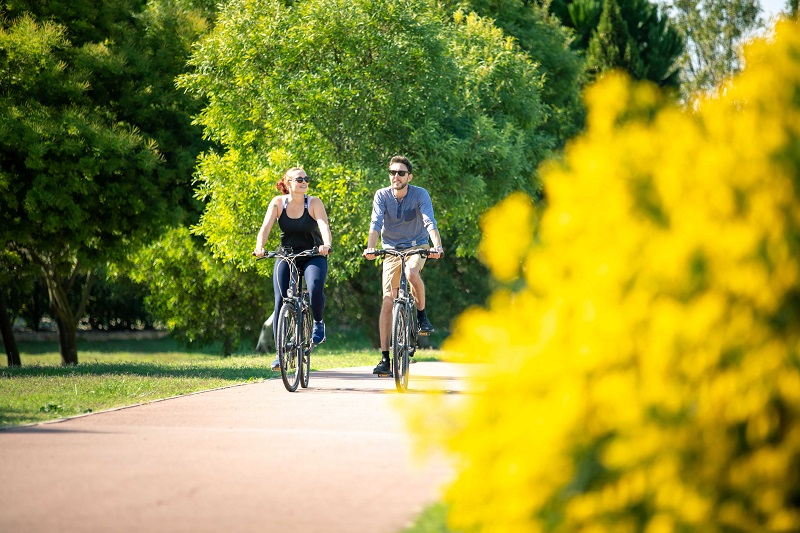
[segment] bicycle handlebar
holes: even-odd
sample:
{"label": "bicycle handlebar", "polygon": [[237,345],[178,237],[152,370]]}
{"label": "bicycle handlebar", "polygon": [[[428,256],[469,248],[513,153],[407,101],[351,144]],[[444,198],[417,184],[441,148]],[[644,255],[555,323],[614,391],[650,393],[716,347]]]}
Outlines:
{"label": "bicycle handlebar", "polygon": [[318,246],[313,248],[296,253],[286,251],[281,249],[267,252],[264,256],[258,257],[254,252],[250,255],[256,256],[256,260],[259,260],[267,258],[276,258],[288,260],[294,259],[300,257],[322,256],[319,252]]}
{"label": "bicycle handlebar", "polygon": [[433,253],[437,253],[427,249],[402,250],[388,249],[377,249],[373,252],[376,257],[388,255],[393,256],[402,257],[406,257],[414,255],[418,255],[426,257]]}

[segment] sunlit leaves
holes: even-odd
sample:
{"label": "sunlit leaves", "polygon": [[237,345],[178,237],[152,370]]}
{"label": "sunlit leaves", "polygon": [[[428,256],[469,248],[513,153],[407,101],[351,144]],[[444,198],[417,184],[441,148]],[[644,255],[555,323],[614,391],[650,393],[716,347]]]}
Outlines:
{"label": "sunlit leaves", "polygon": [[454,19],[437,4],[426,0],[378,1],[315,0],[288,5],[270,0],[240,0],[227,4],[214,31],[198,45],[191,63],[196,71],[179,79],[180,86],[208,99],[208,104],[197,118],[208,138],[220,143],[221,151],[204,155],[199,166],[200,192],[209,202],[198,230],[220,256],[247,266],[254,238],[277,181],[289,166],[302,165],[312,178],[311,192],[326,203],[337,252],[331,263],[331,278],[346,277],[360,267],[360,250],[364,247],[373,192],[388,183],[385,168],[389,158],[399,152],[408,155],[414,164],[414,183],[429,190],[448,249],[462,255],[475,255],[479,237],[478,216],[497,199],[519,189],[535,194],[540,189],[534,170],[555,143],[553,135],[539,130],[548,118],[539,96],[545,81],[534,63],[488,19],[460,13]]}

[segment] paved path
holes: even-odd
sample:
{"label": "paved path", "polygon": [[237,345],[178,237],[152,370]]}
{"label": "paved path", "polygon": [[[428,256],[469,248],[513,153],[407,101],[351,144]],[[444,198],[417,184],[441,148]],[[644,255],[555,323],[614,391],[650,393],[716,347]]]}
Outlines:
{"label": "paved path", "polygon": [[396,405],[420,400],[422,389],[451,391],[454,401],[460,401],[467,386],[465,367],[446,363],[417,363],[413,367],[409,394],[395,393],[393,380],[371,376],[369,367],[312,373],[310,388],[290,395],[278,379],[222,389],[51,423],[0,431],[0,533],[87,532],[255,532],[396,533],[408,525],[426,505],[440,499],[441,486],[453,474],[444,457],[421,459],[411,452],[412,444]]}

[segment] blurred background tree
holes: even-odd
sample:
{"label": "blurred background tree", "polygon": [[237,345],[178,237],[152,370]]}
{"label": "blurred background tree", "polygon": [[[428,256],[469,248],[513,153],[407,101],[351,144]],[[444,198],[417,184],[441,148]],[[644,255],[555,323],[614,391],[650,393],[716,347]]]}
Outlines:
{"label": "blurred background tree", "polygon": [[765,23],[761,15],[761,6],[759,0],[675,0],[671,7],[671,16],[683,35],[686,42],[686,49],[681,59],[683,76],[682,83],[682,95],[686,101],[697,95],[711,91],[725,79],[740,71],[742,66],[741,48],[745,42],[753,37],[757,31],[764,30]]}

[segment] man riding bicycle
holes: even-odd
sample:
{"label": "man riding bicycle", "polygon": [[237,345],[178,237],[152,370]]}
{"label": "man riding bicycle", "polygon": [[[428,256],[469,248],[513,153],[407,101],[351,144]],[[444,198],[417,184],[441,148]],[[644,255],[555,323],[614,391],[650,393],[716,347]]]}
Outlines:
{"label": "man riding bicycle", "polygon": [[[375,192],[367,248],[363,251],[364,258],[371,259],[377,258],[376,247],[380,235],[383,247],[401,250],[419,248],[429,249],[429,237],[433,244],[429,257],[436,259],[443,257],[444,253],[429,194],[425,189],[408,184],[413,179],[411,162],[405,156],[395,156],[391,158],[389,170],[390,186]],[[374,370],[373,374],[389,374],[391,370],[389,358],[393,299],[397,296],[399,284],[401,263],[400,258],[386,256],[383,265],[383,298],[379,321],[381,360]],[[425,287],[420,274],[426,259],[419,255],[413,255],[406,260],[406,274],[416,301],[420,334],[430,334],[435,330],[426,314]]]}

